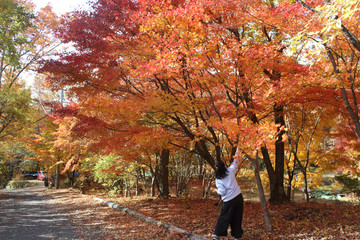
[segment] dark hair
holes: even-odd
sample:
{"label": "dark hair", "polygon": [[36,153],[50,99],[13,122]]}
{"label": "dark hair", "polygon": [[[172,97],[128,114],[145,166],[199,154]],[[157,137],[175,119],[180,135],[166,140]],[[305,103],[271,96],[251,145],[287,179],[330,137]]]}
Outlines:
{"label": "dark hair", "polygon": [[227,167],[226,169],[225,165],[223,161],[217,161],[215,164],[215,175],[217,179],[221,179],[225,178],[228,174]]}

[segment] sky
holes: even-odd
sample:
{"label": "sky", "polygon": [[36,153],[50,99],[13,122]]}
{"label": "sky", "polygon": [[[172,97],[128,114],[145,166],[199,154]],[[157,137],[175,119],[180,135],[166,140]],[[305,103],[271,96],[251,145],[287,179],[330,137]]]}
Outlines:
{"label": "sky", "polygon": [[53,7],[53,11],[58,14],[63,14],[70,11],[77,9],[82,6],[87,6],[87,1],[89,0],[32,0],[32,2],[38,7],[36,8],[41,8],[45,6],[49,3]]}
{"label": "sky", "polygon": [[[87,5],[88,0],[31,0],[36,6],[37,10],[43,7],[45,7],[49,2],[52,7],[54,12],[59,15],[64,14],[64,13],[78,9],[81,7],[86,7]],[[27,75],[26,80],[25,82],[27,87],[32,87],[33,83],[34,73],[28,71]]]}

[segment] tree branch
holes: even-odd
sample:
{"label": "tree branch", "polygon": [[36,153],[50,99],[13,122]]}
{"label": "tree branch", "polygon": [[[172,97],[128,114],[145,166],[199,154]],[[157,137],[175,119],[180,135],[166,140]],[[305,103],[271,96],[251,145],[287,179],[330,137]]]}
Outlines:
{"label": "tree branch", "polygon": [[[351,44],[354,48],[360,52],[360,41],[346,26],[341,23],[340,27],[341,31],[345,37]],[[295,0],[304,7],[317,14],[321,14],[323,13],[319,11],[305,3],[304,1],[300,0]],[[335,20],[339,18],[337,15],[334,18]],[[325,2],[329,3],[329,1],[327,1]]]}

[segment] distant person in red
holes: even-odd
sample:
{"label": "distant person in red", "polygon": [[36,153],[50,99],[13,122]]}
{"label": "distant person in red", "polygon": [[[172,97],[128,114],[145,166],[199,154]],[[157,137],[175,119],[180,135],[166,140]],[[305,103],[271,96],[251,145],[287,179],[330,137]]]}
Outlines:
{"label": "distant person in red", "polygon": [[243,232],[242,228],[243,206],[243,198],[235,176],[236,169],[237,169],[239,164],[239,160],[235,159],[230,166],[231,167],[226,168],[224,162],[218,161],[215,165],[215,171],[217,192],[221,197],[223,203],[220,215],[218,219],[213,237],[213,239],[219,239],[220,236],[227,236],[228,228],[230,224],[231,230],[231,234],[236,240],[242,237]]}

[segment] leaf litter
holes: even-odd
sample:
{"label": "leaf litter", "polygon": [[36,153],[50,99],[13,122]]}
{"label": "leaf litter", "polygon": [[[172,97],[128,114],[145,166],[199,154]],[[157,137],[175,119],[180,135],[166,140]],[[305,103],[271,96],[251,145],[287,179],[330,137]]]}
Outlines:
{"label": "leaf litter", "polygon": [[[168,223],[196,234],[211,238],[220,210],[218,199],[188,198],[175,198],[163,199],[144,197],[129,198],[111,197],[101,192],[94,192],[89,195],[84,195],[73,189],[48,190],[47,194],[58,197],[53,200],[70,210],[73,223],[78,226],[78,230],[84,239],[168,239],[188,239],[178,235],[174,236],[164,229],[157,226],[132,217],[125,213],[111,208],[94,200],[94,196],[109,201],[114,202],[160,221]],[[245,201],[243,223],[244,234],[243,239],[269,239],[273,240],[280,239],[318,239],[327,240],[334,239],[338,240],[347,239],[360,239],[360,206],[351,204],[329,204],[312,202],[308,203],[292,203],[277,205],[270,205],[269,210],[272,216],[273,232],[266,232],[265,229],[260,204],[256,202],[249,202]],[[222,240],[232,239],[230,235]]]}

